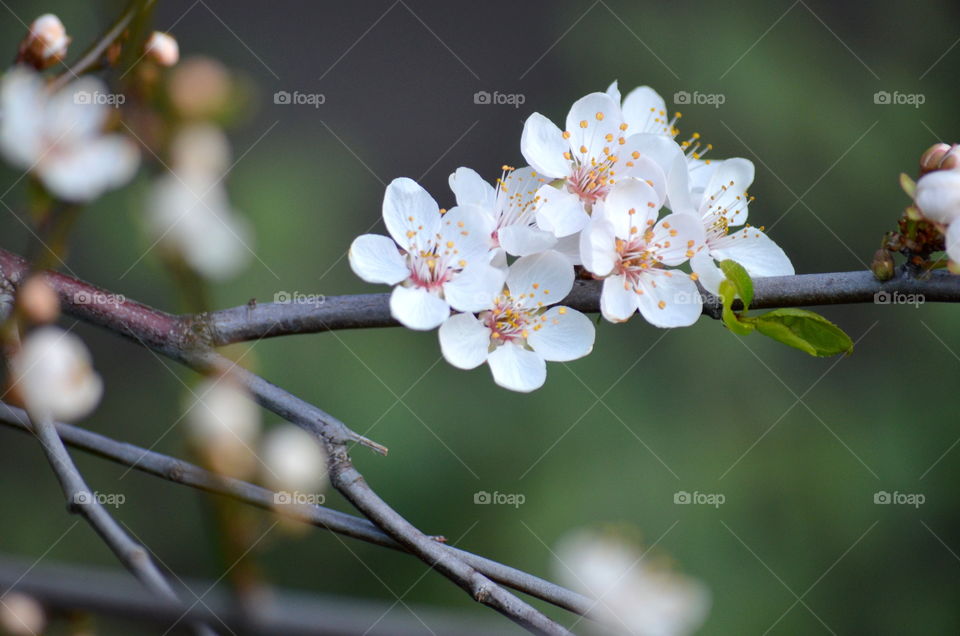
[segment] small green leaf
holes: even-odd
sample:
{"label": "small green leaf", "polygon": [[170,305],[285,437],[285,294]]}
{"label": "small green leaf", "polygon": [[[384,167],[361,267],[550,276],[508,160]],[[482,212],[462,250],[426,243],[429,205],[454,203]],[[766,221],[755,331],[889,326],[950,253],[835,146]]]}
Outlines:
{"label": "small green leaf", "polygon": [[738,335],[749,335],[754,329],[753,324],[746,322],[741,322],[740,318],[736,313],[732,311],[732,304],[736,295],[736,288],[734,283],[729,280],[725,280],[720,283],[719,291],[723,305],[722,312],[722,319],[727,328],[734,333]]}
{"label": "small green leaf", "polygon": [[911,199],[915,199],[916,189],[916,182],[905,173],[900,173],[900,184],[903,190]]}
{"label": "small green leaf", "polygon": [[744,306],[743,311],[746,312],[753,300],[753,284],[749,275],[741,265],[733,260],[728,259],[720,262],[719,266],[728,281],[732,282],[735,287],[736,292],[742,300]]}
{"label": "small green leaf", "polygon": [[757,330],[761,333],[782,343],[806,352],[812,356],[823,357],[844,353],[848,354],[852,352],[854,345],[850,338],[845,332],[822,316],[810,311],[792,308],[784,308],[769,312],[753,319]]}

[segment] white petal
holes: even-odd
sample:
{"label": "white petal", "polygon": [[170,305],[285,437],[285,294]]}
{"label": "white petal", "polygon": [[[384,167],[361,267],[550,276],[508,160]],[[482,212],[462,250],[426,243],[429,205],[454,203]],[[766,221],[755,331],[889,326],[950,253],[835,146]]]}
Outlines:
{"label": "white petal", "polygon": [[719,296],[719,288],[722,281],[725,280],[725,276],[716,264],[713,257],[705,250],[696,254],[691,260],[691,267],[693,271],[698,277],[698,281],[709,293]]}
{"label": "white petal", "polygon": [[393,285],[405,280],[410,274],[409,270],[394,241],[386,236],[367,234],[357,237],[353,242],[349,251],[349,262],[354,273],[366,282]]}
{"label": "white petal", "polygon": [[468,204],[477,205],[487,210],[494,210],[496,198],[496,192],[493,186],[485,181],[475,170],[465,167],[459,167],[449,178],[449,185],[455,196],[458,205],[464,205]]}
{"label": "white petal", "polygon": [[725,159],[714,171],[704,191],[699,211],[702,216],[709,214],[723,214],[728,220],[730,226],[738,226],[746,222],[747,218],[746,192],[754,180],[755,171],[754,166],[749,160],[740,158]]}
{"label": "white petal", "polygon": [[689,185],[691,193],[696,201],[700,201],[706,188],[716,169],[723,164],[724,160],[709,160],[689,158],[687,160],[689,179]]}
{"label": "white petal", "polygon": [[538,192],[542,202],[536,213],[536,220],[538,227],[553,234],[559,238],[568,236],[580,231],[587,223],[590,217],[584,210],[582,202],[579,197],[569,192],[558,190],[546,184]]}
{"label": "white petal", "polygon": [[658,217],[662,200],[653,187],[642,180],[631,178],[618,181],[609,193],[602,206],[602,214],[613,226],[616,236],[622,239],[628,239],[648,230]]}
{"label": "white petal", "polygon": [[49,156],[37,168],[45,185],[58,196],[66,200],[84,202],[98,197],[106,191],[123,185],[133,177],[139,164],[139,156],[136,146],[128,139],[120,135],[109,135],[90,140]]}
{"label": "white petal", "polygon": [[[617,145],[616,139],[623,134],[619,128],[621,123],[619,104],[614,102],[608,94],[596,92],[588,95],[576,101],[571,108],[566,119],[566,131],[571,134],[568,140],[569,148],[575,157],[580,157],[581,161],[589,163],[589,157],[604,157],[603,148],[615,149]],[[614,141],[607,141],[609,136]]]}
{"label": "white petal", "polygon": [[531,222],[534,205],[534,199],[539,189],[551,180],[537,172],[534,168],[527,166],[509,172],[501,184],[497,197],[496,211],[494,215],[500,225],[522,224]]}
{"label": "white petal", "polygon": [[667,188],[668,182],[665,170],[654,157],[643,152],[643,135],[635,135],[628,138],[623,145],[619,145],[616,153],[618,157],[617,183],[621,182],[626,176],[644,180],[656,190],[661,204],[667,199]]}
{"label": "white petal", "polygon": [[544,384],[546,376],[546,365],[544,359],[535,352],[527,350],[516,344],[508,343],[499,347],[489,354],[488,361],[495,382],[500,386],[517,392],[530,392],[539,388]]}
{"label": "white petal", "polygon": [[638,307],[644,318],[654,326],[666,328],[689,326],[696,322],[702,312],[702,298],[696,285],[689,275],[681,271],[649,270],[640,279],[640,287],[644,293],[638,296]]}
{"label": "white petal", "polygon": [[562,135],[562,131],[546,117],[538,113],[534,113],[525,122],[521,139],[521,151],[528,164],[541,174],[552,179],[559,178],[567,176],[570,170],[570,162],[563,156],[569,149],[569,145]]}
{"label": "white petal", "polygon": [[531,330],[527,340],[530,346],[547,361],[570,361],[586,356],[592,351],[595,338],[595,328],[593,322],[586,316],[578,311],[564,307],[552,307],[542,315],[539,328]]}
{"label": "white petal", "polygon": [[960,223],[951,223],[948,227],[945,237],[946,249],[949,259],[960,264]]}
{"label": "white petal", "polygon": [[418,251],[426,248],[432,244],[440,227],[440,216],[438,204],[423,188],[414,181],[406,177],[393,180],[387,187],[383,203],[383,217],[388,231],[399,246],[408,251]]}
{"label": "white petal", "polygon": [[574,266],[581,265],[582,261],[580,251],[580,235],[575,234],[558,239],[556,244],[553,249],[567,258]]}
{"label": "white petal", "polygon": [[451,316],[442,324],[438,332],[442,354],[449,364],[461,369],[471,369],[475,368],[487,360],[490,343],[490,330],[485,326],[471,313],[463,313]]}
{"label": "white petal", "polygon": [[618,81],[614,80],[607,88],[606,93],[616,105],[621,103],[621,94],[618,85]]}
{"label": "white petal", "polygon": [[673,212],[681,213],[698,214],[697,208],[690,197],[689,175],[688,171],[687,160],[682,149],[674,140],[660,135],[642,134],[632,136],[626,140],[628,144],[655,161],[663,171],[666,177],[666,188],[667,199],[665,203]]}
{"label": "white petal", "polygon": [[681,264],[703,249],[705,241],[703,222],[691,215],[673,213],[665,217],[653,228],[652,247],[658,261],[665,265],[674,266]]}
{"label": "white petal", "polygon": [[768,276],[782,276],[793,275],[795,271],[790,259],[778,245],[764,233],[757,228],[750,227],[728,235],[719,240],[717,245],[710,245],[710,253],[717,261],[731,259],[742,265],[751,276],[759,277]]}
{"label": "white petal", "polygon": [[546,251],[541,253],[520,258],[510,266],[506,280],[511,296],[517,298],[522,294],[528,307],[536,303],[550,305],[562,301],[572,290],[574,279],[573,266],[567,258],[554,251]]}
{"label": "white petal", "polygon": [[616,236],[613,224],[608,219],[595,217],[580,234],[579,249],[583,266],[590,272],[597,276],[606,276],[611,273],[618,259],[616,248]]}
{"label": "white petal", "polygon": [[478,262],[467,267],[450,281],[443,285],[444,295],[447,301],[454,309],[467,312],[478,312],[491,308],[494,298],[502,293],[506,274],[504,270],[482,262]]}
{"label": "white petal", "polygon": [[604,318],[611,322],[623,322],[627,320],[636,312],[638,304],[637,294],[633,290],[626,282],[623,276],[618,275],[609,277],[604,280],[601,296],[601,312]]}
{"label": "white petal", "polygon": [[628,124],[627,132],[631,134],[638,133],[649,133],[672,136],[670,129],[664,100],[655,90],[647,86],[640,86],[631,91],[623,101],[622,108],[624,122]]}
{"label": "white petal", "polygon": [[0,149],[7,160],[20,167],[27,168],[39,159],[43,151],[43,138],[45,94],[43,81],[39,75],[17,66],[5,75],[0,86]]}
{"label": "white petal", "polygon": [[960,172],[953,170],[939,170],[921,177],[917,183],[916,203],[925,217],[937,223],[950,224],[960,215]]}
{"label": "white petal", "polygon": [[468,264],[480,261],[485,261],[492,246],[493,218],[483,209],[473,204],[454,207],[441,216],[437,242],[440,254],[450,257],[451,262],[458,263],[462,260]]}
{"label": "white petal", "polygon": [[533,227],[525,225],[511,225],[501,228],[498,232],[498,240],[507,253],[516,256],[523,256],[540,252],[554,247],[558,240],[552,233]]}
{"label": "white petal", "polygon": [[393,291],[390,300],[391,315],[409,329],[426,331],[438,327],[450,315],[450,308],[446,301],[420,287],[412,287],[396,286]]}

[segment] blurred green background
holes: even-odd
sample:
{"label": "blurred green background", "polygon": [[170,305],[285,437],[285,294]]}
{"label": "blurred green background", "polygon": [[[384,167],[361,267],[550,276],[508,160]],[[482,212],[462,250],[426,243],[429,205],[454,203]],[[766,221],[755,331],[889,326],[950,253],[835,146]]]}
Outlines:
{"label": "blurred green background", "polygon": [[[693,328],[664,333],[637,319],[622,327],[600,323],[594,355],[577,362],[550,365],[546,387],[529,396],[494,387],[487,369],[456,371],[441,360],[435,334],[395,329],[306,336],[259,342],[248,357],[265,377],[325,409],[391,449],[386,459],[356,448],[353,459],[377,491],[413,523],[462,547],[549,577],[551,545],[571,528],[601,522],[629,522],[714,593],[704,634],[852,634],[957,633],[960,628],[960,516],[955,493],[960,463],[956,378],[960,368],[960,331],[953,306],[859,306],[823,309],[858,342],[852,358],[817,360],[757,336],[740,339],[705,317]],[[537,110],[560,122],[572,101],[617,79],[624,90],[649,83],[682,113],[681,131],[702,133],[717,157],[744,156],[758,164],[750,220],[766,227],[792,258],[798,273],[863,269],[907,202],[896,181],[931,143],[960,138],[956,81],[960,57],[960,6],[950,2],[843,4],[823,2],[482,2],[161,2],[155,25],[178,36],[182,53],[216,56],[256,84],[255,110],[230,133],[238,163],[227,181],[234,203],[255,224],[257,257],[241,277],[214,290],[218,308],[271,299],[279,291],[332,294],[384,291],[356,279],[343,256],[352,238],[379,224],[383,185],[399,175],[417,178],[444,206],[452,203],[445,179],[457,166],[470,165],[492,181],[502,164],[523,165],[518,144],[524,118]],[[316,530],[299,537],[270,536],[257,557],[276,585],[333,594],[440,606],[487,618],[486,611],[417,560]],[[117,338],[80,325],[109,391],[86,427],[174,455],[184,455],[182,425],[163,435],[180,414],[187,372]],[[128,497],[117,514],[177,574],[215,579],[224,571],[214,552],[203,498],[189,490],[137,474],[76,453],[92,487]],[[150,245],[141,227],[146,170],[135,185],[100,200],[84,214],[73,241],[69,265],[83,278],[164,309],[177,310],[176,295],[157,258],[149,254],[124,275]],[[4,503],[0,550],[34,560],[73,524],[34,439],[2,431],[0,497]],[[120,4],[7,1],[0,30],[11,59],[26,22],[45,10],[58,12],[74,37],[74,56],[118,12]],[[46,559],[114,566],[114,558],[83,523],[51,549]],[[0,246],[19,252],[27,244],[22,183],[2,197]],[[272,93],[279,90],[325,94],[321,108],[273,104]],[[474,505],[476,491],[524,494],[521,508]],[[724,494],[721,508],[673,504],[677,491]],[[876,491],[924,494],[922,507],[873,504]],[[474,104],[479,90],[524,94],[523,106]],[[722,106],[673,104],[676,91],[723,94]],[[925,96],[921,106],[875,104],[877,90]],[[147,628],[107,622],[116,633],[153,633]],[[4,168],[2,190],[19,176]],[[330,505],[350,510],[335,493]],[[514,628],[490,616],[504,634]]]}

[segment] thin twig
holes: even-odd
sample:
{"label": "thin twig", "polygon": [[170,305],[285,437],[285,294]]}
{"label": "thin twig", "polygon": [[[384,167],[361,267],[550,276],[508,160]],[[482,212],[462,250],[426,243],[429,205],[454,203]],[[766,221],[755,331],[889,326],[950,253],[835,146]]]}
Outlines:
{"label": "thin twig", "polygon": [[[58,434],[55,424],[49,417],[30,417],[32,429],[39,440],[50,465],[62,488],[69,512],[82,515],[125,567],[151,591],[165,601],[180,604],[177,595],[150,557],[148,551],[130,537],[104,508],[87,485],[71,458]],[[198,623],[193,626],[195,633],[205,636],[214,636],[215,632],[205,625]]]}
{"label": "thin twig", "polygon": [[[368,520],[317,505],[289,507],[274,505],[274,492],[248,482],[218,475],[188,462],[107,437],[69,424],[57,423],[57,431],[64,442],[73,447],[117,463],[166,480],[208,492],[223,495],[262,509],[275,511],[296,520],[346,536],[391,549],[407,552],[405,548],[380,530]],[[443,544],[439,544],[493,580],[582,616],[593,603],[590,599],[533,575],[475,554]],[[29,419],[24,411],[0,402],[0,422],[22,431],[29,431]]]}

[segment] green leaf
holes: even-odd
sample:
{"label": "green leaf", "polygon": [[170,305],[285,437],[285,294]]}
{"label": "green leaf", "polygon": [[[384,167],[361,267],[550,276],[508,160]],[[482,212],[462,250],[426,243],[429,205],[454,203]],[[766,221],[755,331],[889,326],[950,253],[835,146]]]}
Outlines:
{"label": "green leaf", "polygon": [[900,173],[900,184],[903,190],[911,199],[915,199],[916,189],[916,184],[906,173]]}
{"label": "green leaf", "polygon": [[735,287],[736,292],[742,300],[744,306],[743,311],[746,312],[753,300],[753,284],[749,275],[741,265],[733,260],[728,259],[720,262],[719,267],[726,277]]}
{"label": "green leaf", "polygon": [[823,357],[844,353],[851,354],[854,346],[850,338],[845,332],[822,316],[810,311],[792,308],[785,308],[772,311],[752,319],[759,332],[784,344],[804,351],[812,356]]}
{"label": "green leaf", "polygon": [[720,283],[719,291],[723,305],[722,312],[722,319],[727,328],[734,333],[738,335],[749,335],[754,329],[753,324],[748,322],[741,322],[740,318],[732,309],[732,304],[736,295],[736,287],[734,283],[729,280],[725,280]]}

